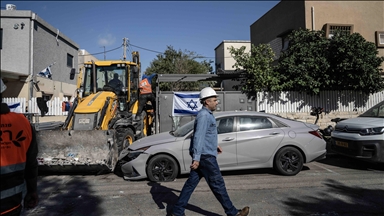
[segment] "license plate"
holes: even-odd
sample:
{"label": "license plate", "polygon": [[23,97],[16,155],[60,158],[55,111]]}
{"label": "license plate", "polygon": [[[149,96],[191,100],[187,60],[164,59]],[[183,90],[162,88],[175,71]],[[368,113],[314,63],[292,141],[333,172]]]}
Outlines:
{"label": "license plate", "polygon": [[346,142],[336,141],[336,145],[339,146],[343,147],[348,148],[348,143]]}
{"label": "license plate", "polygon": [[90,119],[88,118],[80,118],[78,122],[80,124],[89,124],[90,123]]}

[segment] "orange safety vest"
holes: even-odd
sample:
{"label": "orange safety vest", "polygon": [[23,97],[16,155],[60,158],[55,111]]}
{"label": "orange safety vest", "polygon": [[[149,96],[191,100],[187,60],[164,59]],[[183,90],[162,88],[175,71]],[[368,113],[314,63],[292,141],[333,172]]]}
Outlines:
{"label": "orange safety vest", "polygon": [[2,215],[12,211],[20,207],[22,199],[22,193],[24,186],[24,172],[26,165],[27,156],[26,155],[32,140],[32,131],[30,123],[24,115],[17,113],[10,112],[5,114],[0,114],[0,130],[1,158],[0,157],[1,165],[1,210],[0,215]]}
{"label": "orange safety vest", "polygon": [[147,78],[144,79],[139,82],[140,94],[147,94],[152,93],[152,88],[150,83],[149,82]]}

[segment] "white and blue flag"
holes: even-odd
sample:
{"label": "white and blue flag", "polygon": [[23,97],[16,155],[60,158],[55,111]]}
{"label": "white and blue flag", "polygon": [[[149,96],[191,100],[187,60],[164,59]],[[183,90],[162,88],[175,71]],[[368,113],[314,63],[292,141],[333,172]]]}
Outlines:
{"label": "white and blue flag", "polygon": [[52,75],[51,68],[52,65],[56,63],[54,63],[50,65],[44,69],[40,72],[39,71],[38,75],[44,77],[51,79],[52,79]]}
{"label": "white and blue flag", "polygon": [[20,113],[22,113],[21,104],[20,102],[15,102],[17,103],[7,103],[8,106],[11,112]]}
{"label": "white and blue flag", "polygon": [[181,92],[174,92],[173,103],[173,107],[172,116],[186,116],[197,115],[199,110],[202,108],[202,104],[200,102],[199,98],[200,92],[187,92],[189,93]]}

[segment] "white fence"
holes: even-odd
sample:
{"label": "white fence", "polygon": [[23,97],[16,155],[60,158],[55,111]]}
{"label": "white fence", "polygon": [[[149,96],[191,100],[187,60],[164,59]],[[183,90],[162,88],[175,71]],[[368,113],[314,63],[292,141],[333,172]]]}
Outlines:
{"label": "white fence", "polygon": [[[37,105],[37,103],[36,98],[32,98],[31,100],[27,101],[26,98],[3,98],[3,102],[8,104],[8,106],[13,107],[11,111],[22,113],[35,113],[40,114],[40,111]],[[47,101],[48,112],[44,115],[51,116],[66,116],[68,113],[68,111],[63,111],[63,102],[68,102],[68,98],[66,97],[61,98],[57,97],[53,98],[49,101]]]}
{"label": "white fence", "polygon": [[[323,107],[326,112],[350,112],[352,111],[363,112],[380,102],[384,100],[384,91],[368,95],[365,95],[357,92],[349,91],[323,91],[317,96],[312,96],[302,93],[288,91],[290,92],[272,92],[258,93],[255,110],[264,110],[268,113],[309,113],[312,107]],[[9,105],[20,103],[20,107],[14,111],[23,113],[27,112],[40,114],[35,97],[28,101],[24,98],[3,98],[3,101]],[[69,112],[63,111],[62,104],[69,101],[67,97],[60,98],[56,97],[47,102],[49,112],[45,115],[52,116],[62,115],[66,116]]]}
{"label": "white fence", "polygon": [[272,92],[258,93],[256,104],[256,110],[264,110],[268,113],[309,113],[312,107],[322,107],[327,112],[353,112],[351,111],[363,112],[380,102],[384,100],[384,91],[383,91],[368,95],[357,92],[349,91],[323,91],[317,96],[311,96],[304,93],[296,92],[292,92]]}

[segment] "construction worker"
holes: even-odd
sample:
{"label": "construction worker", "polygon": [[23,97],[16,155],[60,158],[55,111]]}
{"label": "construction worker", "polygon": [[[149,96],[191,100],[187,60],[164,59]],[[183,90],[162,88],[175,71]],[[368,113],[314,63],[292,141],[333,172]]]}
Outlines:
{"label": "construction worker", "polygon": [[124,85],[120,79],[119,81],[119,75],[118,73],[114,73],[114,77],[113,79],[109,81],[108,85],[112,87],[117,93],[118,94],[120,94],[120,92],[122,89],[122,88]]}
{"label": "construction worker", "polygon": [[152,74],[148,76],[144,74],[143,73],[142,79],[139,84],[140,94],[139,98],[139,102],[138,111],[136,115],[136,120],[141,120],[141,114],[145,105],[148,101],[151,101],[152,106],[155,111],[156,105],[156,101],[154,93],[153,95],[152,87],[151,83],[153,78],[158,75],[155,73]]}
{"label": "construction worker", "polygon": [[[0,123],[1,165],[1,171],[0,175],[1,187],[1,200],[0,215],[20,215],[22,208],[21,204],[23,199],[24,198],[24,208],[33,208],[37,206],[39,200],[37,192],[37,180],[38,170],[37,155],[38,151],[37,147],[35,130],[24,115],[22,114],[11,112],[6,103],[1,103],[0,118]],[[2,98],[1,94],[5,91],[6,87],[0,78],[0,101]],[[25,197],[22,196],[24,191],[26,186],[26,192]]]}

